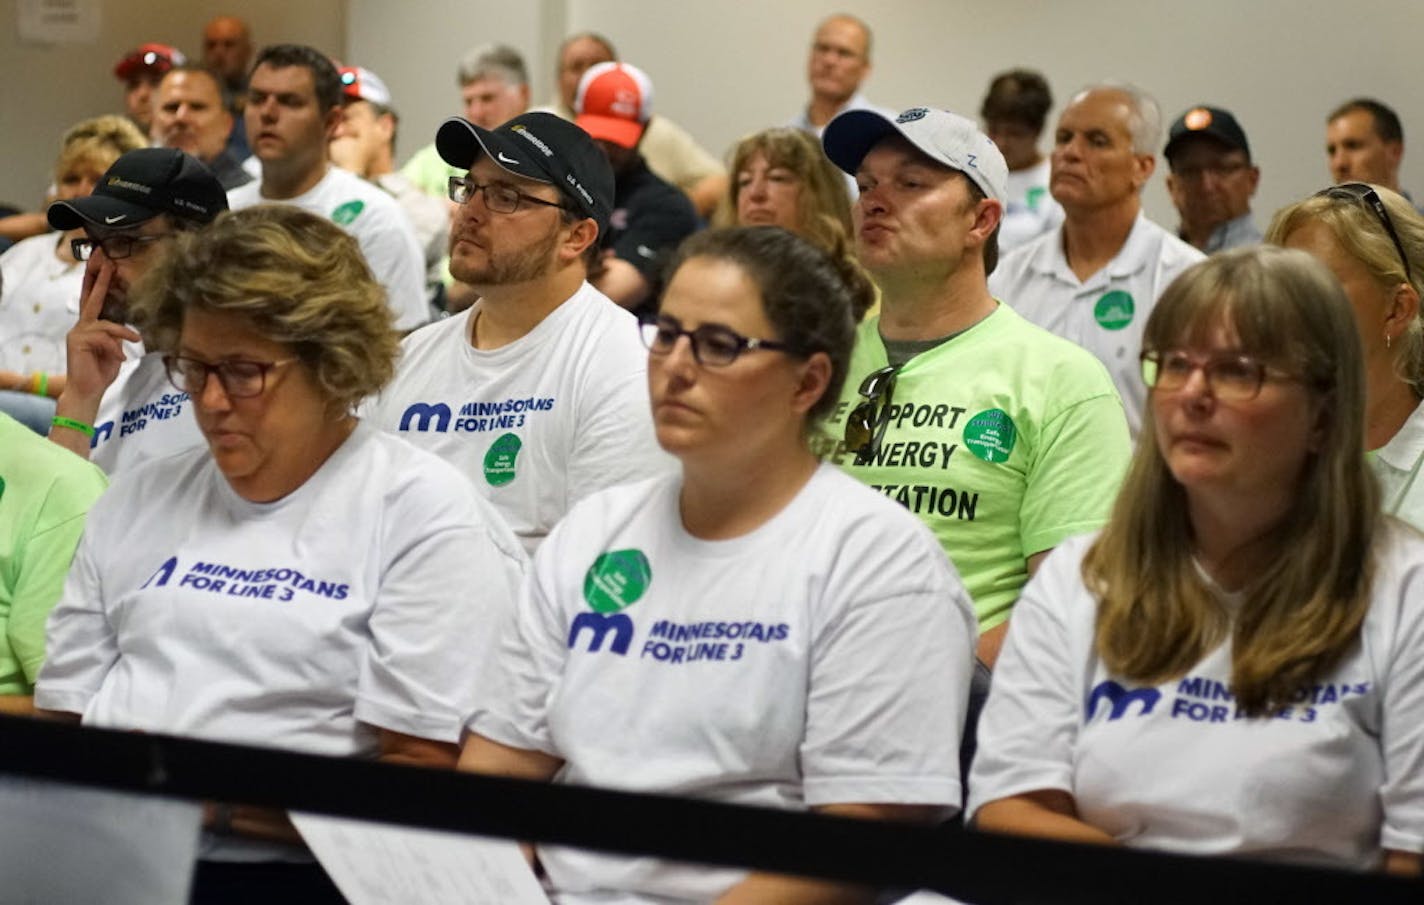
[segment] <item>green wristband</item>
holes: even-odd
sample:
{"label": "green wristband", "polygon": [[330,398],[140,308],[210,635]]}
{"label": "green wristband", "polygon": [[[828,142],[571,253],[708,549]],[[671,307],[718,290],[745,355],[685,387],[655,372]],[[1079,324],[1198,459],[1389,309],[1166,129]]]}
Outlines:
{"label": "green wristband", "polygon": [[39,372],[37,383],[37,388],[36,395],[44,397],[48,397],[48,390],[49,378],[47,372]]}
{"label": "green wristband", "polygon": [[80,421],[60,416],[54,416],[52,420],[52,425],[56,427],[68,428],[79,432],[91,439],[95,436],[96,431],[94,427]]}

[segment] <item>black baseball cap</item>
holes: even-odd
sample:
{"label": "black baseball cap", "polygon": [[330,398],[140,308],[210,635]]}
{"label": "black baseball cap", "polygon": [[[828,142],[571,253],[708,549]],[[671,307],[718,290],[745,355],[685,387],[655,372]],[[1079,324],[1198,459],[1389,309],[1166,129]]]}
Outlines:
{"label": "black baseball cap", "polygon": [[1170,160],[1175,149],[1179,148],[1182,142],[1194,136],[1208,136],[1231,149],[1243,151],[1250,160],[1250,150],[1246,135],[1234,115],[1224,109],[1204,105],[1190,108],[1174,122],[1169,131],[1169,140],[1163,153]]}
{"label": "black baseball cap", "polygon": [[608,158],[583,129],[553,114],[542,112],[529,112],[514,118],[492,130],[482,128],[460,117],[453,117],[445,121],[437,130],[436,147],[442,159],[452,166],[468,170],[481,154],[487,154],[496,165],[513,175],[556,186],[579,211],[597,223],[600,237],[606,235],[614,198],[614,176]]}
{"label": "black baseball cap", "polygon": [[52,203],[46,212],[50,226],[59,230],[77,229],[86,223],[111,228],[123,228],[140,224],[164,212],[181,219],[208,223],[228,207],[226,193],[215,175],[197,159],[177,149],[165,148],[142,148],[122,154],[105,173],[90,196]]}

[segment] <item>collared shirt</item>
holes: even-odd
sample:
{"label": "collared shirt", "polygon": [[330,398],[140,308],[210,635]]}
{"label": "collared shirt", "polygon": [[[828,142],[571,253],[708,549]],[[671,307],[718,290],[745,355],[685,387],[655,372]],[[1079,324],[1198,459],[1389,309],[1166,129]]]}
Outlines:
{"label": "collared shirt", "polygon": [[[832,119],[849,110],[869,110],[880,114],[893,120],[897,116],[897,112],[871,103],[862,92],[857,92],[830,118]],[[809,106],[803,108],[787,122],[787,125],[810,133],[819,139],[830,121],[817,127],[810,121]],[[853,175],[846,174],[845,179],[849,199],[853,204],[858,197],[859,191]]]}
{"label": "collared shirt", "polygon": [[1202,253],[1140,214],[1118,254],[1089,279],[1080,281],[1065,259],[1062,225],[1005,256],[989,280],[990,292],[1012,305],[1026,319],[1091,351],[1107,368],[1122,399],[1133,436],[1139,431],[1145,411],[1146,389],[1141,380],[1138,361],[1145,323],[1162,290],[1185,269],[1203,258]]}
{"label": "collared shirt", "polygon": [[[1215,228],[1202,251],[1209,255],[1227,249],[1257,244],[1263,240],[1263,234],[1255,223],[1251,211],[1246,213]],[[1184,241],[1189,241],[1183,228],[1179,228],[1178,237]]]}
{"label": "collared shirt", "polygon": [[1368,457],[1381,489],[1381,503],[1385,512],[1401,519],[1417,529],[1424,530],[1424,484],[1417,480],[1424,465],[1424,403],[1420,403],[1395,435],[1382,447]]}

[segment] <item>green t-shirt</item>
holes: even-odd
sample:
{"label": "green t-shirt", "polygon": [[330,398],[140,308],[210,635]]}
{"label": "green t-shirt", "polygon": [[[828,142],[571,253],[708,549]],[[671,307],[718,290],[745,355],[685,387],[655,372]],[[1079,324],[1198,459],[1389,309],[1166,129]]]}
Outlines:
{"label": "green t-shirt", "polygon": [[43,661],[46,619],[61,593],[74,551],[81,535],[87,510],[106,488],[105,474],[96,466],[40,436],[7,415],[0,413],[0,694],[32,694],[34,679]]}
{"label": "green t-shirt", "polygon": [[842,397],[816,439],[817,452],[853,476],[909,508],[934,531],[974,599],[981,632],[1005,621],[1027,577],[1027,556],[1050,549],[1072,535],[1094,530],[1104,524],[1132,451],[1122,404],[1104,367],[1090,353],[1031,324],[1001,303],[992,314],[957,336],[911,359],[898,372],[888,411],[890,417],[875,461],[858,467],[842,442],[846,414],[862,401],[857,390],[866,375],[887,365],[887,354],[874,317],[861,324]]}
{"label": "green t-shirt", "polygon": [[448,180],[450,176],[464,175],[465,171],[447,164],[440,156],[434,142],[415,152],[399,172],[423,192],[437,198],[444,199],[448,197]]}

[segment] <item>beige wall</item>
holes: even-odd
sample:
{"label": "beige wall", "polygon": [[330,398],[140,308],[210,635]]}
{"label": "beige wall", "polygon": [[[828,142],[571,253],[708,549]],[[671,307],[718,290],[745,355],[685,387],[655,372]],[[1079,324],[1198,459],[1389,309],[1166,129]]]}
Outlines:
{"label": "beige wall", "polygon": [[[1134,81],[1159,98],[1167,121],[1194,104],[1210,102],[1233,109],[1247,131],[1264,174],[1255,205],[1262,226],[1275,208],[1326,183],[1322,119],[1335,104],[1356,94],[1376,95],[1399,111],[1411,142],[1405,157],[1403,185],[1424,201],[1424,89],[1420,48],[1424,33],[1424,3],[1402,0],[1193,0],[1184,3],[1161,0],[996,0],[990,3],[961,0],[716,0],[700,3],[651,2],[647,0],[568,0],[569,27],[599,29],[614,39],[624,57],[648,70],[657,88],[658,109],[683,123],[719,155],[743,133],[786,120],[805,100],[804,59],[814,25],[825,14],[845,10],[866,18],[875,31],[875,67],[866,89],[873,101],[898,108],[925,103],[975,116],[989,77],[1002,69],[1024,64],[1044,70],[1060,99],[1088,81],[1111,77]],[[1160,176],[1166,169],[1161,162],[1146,194],[1149,214],[1176,225]]]}
{"label": "beige wall", "polygon": [[[866,89],[873,100],[897,108],[925,102],[972,114],[992,73],[1013,65],[1035,65],[1047,74],[1060,97],[1087,81],[1107,77],[1130,78],[1158,96],[1167,120],[1195,102],[1213,102],[1234,109],[1249,134],[1264,174],[1256,206],[1262,225],[1271,210],[1325,183],[1322,119],[1331,107],[1351,94],[1375,94],[1398,109],[1413,140],[1405,159],[1403,183],[1424,199],[1424,91],[1417,74],[1424,4],[1397,0],[1358,0],[1347,9],[1334,0],[1076,0],[1070,3],[1004,0],[988,5],[960,0],[711,0],[699,4],[658,0],[375,0],[249,0],[241,7],[260,41],[284,39],[308,42],[378,71],[390,84],[403,117],[402,158],[429,141],[439,120],[460,110],[453,75],[460,52],[483,41],[506,40],[526,54],[538,102],[548,98],[557,40],[572,30],[596,29],[613,38],[625,58],[647,69],[657,85],[657,110],[680,121],[719,156],[741,134],[785,120],[805,100],[804,56],[813,26],[821,16],[843,9],[865,17],[876,30],[875,69]],[[0,199],[33,203],[46,181],[58,135],[78,118],[120,108],[119,87],[108,72],[124,50],[144,40],[164,40],[196,52],[201,25],[212,15],[233,8],[210,0],[102,0],[104,32],[96,47],[22,47],[15,33],[15,0],[0,4],[0,125]],[[1174,221],[1159,174],[1148,187],[1148,210],[1162,221]]]}
{"label": "beige wall", "polygon": [[0,134],[0,200],[27,206],[38,206],[51,179],[51,170],[61,135],[70,125],[84,118],[111,112],[123,112],[122,87],[112,75],[112,68],[127,51],[146,41],[173,44],[194,60],[200,56],[202,26],[215,15],[238,11],[251,25],[256,43],[291,41],[311,44],[336,55],[344,52],[346,0],[245,0],[240,4],[215,0],[99,0],[101,31],[97,44],[77,46],[39,46],[21,43],[17,31],[17,0],[0,1]]}
{"label": "beige wall", "polygon": [[402,162],[418,149],[432,141],[439,122],[462,111],[456,76],[458,61],[468,49],[490,42],[508,43],[524,57],[534,89],[534,104],[540,104],[552,83],[553,59],[549,47],[556,47],[563,28],[563,0],[517,0],[503,3],[492,0],[416,0],[410,3],[393,0],[348,0],[348,62],[374,70],[388,85],[401,121],[396,157]]}

